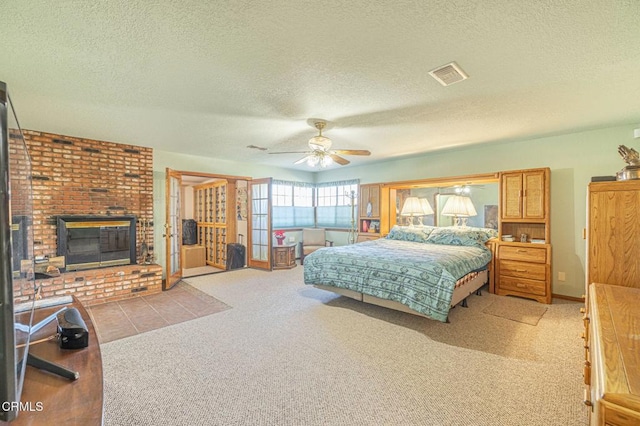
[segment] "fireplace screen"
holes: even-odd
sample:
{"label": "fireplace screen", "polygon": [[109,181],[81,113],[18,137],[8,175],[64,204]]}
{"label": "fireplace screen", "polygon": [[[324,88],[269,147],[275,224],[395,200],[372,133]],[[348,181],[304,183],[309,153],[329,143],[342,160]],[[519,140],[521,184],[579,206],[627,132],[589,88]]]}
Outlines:
{"label": "fireplace screen", "polygon": [[58,217],[58,245],[57,252],[59,256],[65,256],[66,270],[75,270],[96,268],[110,266],[134,264],[136,259],[135,226],[135,217]]}

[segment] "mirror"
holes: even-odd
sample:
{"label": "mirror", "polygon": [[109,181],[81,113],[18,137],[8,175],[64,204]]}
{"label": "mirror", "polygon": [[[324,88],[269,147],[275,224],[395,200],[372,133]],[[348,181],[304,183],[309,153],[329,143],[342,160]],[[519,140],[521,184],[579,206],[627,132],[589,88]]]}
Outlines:
{"label": "mirror", "polygon": [[[445,179],[414,181],[407,183],[390,183],[392,198],[395,192],[396,210],[395,224],[407,226],[411,223],[415,225],[449,226],[466,224],[468,226],[498,229],[499,203],[499,184],[497,174],[451,178],[450,182]],[[426,199],[435,213],[428,215],[413,213],[405,207],[406,200],[410,197],[416,197],[420,200]],[[451,207],[458,201],[470,201],[473,207],[469,216]],[[445,210],[448,201],[452,204]],[[460,197],[469,198],[464,200]]]}

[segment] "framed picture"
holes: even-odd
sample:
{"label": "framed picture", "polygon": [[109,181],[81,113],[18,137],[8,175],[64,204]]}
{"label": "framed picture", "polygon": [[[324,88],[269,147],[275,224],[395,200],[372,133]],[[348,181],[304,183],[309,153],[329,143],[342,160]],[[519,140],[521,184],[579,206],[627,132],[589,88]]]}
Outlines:
{"label": "framed picture", "polygon": [[498,205],[484,205],[484,228],[498,229]]}
{"label": "framed picture", "polygon": [[247,220],[247,188],[243,187],[238,187],[237,190],[236,204],[237,204],[236,208],[237,212],[237,220]]}

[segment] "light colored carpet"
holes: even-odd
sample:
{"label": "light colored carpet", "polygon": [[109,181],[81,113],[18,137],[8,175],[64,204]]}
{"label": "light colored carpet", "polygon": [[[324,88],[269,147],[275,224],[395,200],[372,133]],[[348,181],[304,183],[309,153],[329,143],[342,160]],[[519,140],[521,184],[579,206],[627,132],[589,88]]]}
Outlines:
{"label": "light colored carpet", "polygon": [[235,308],[223,312],[103,345],[105,404],[105,425],[545,425],[587,425],[586,410],[582,404],[580,303],[554,303],[535,327],[485,314],[481,311],[499,297],[494,295],[471,296],[468,309],[457,307],[450,314],[450,325],[357,302],[303,284],[301,268],[268,272],[246,269],[186,280],[191,284]]}
{"label": "light colored carpet", "polygon": [[523,300],[509,296],[498,298],[485,308],[483,309],[483,313],[535,326],[540,320],[547,310],[547,306],[531,300]]}

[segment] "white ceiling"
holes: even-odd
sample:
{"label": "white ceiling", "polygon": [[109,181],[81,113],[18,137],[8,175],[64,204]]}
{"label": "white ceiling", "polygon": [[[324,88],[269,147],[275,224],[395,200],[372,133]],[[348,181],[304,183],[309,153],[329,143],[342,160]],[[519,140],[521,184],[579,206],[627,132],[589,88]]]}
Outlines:
{"label": "white ceiling", "polygon": [[[337,149],[369,149],[371,157],[347,157],[355,164],[471,144],[516,140],[606,126],[640,123],[640,0],[488,0],[300,1],[111,0],[107,1],[12,0],[1,5],[0,80],[7,82],[23,128],[153,147],[163,150],[307,170],[307,165],[292,165],[302,154],[268,155],[273,151],[305,151],[308,138],[316,134],[311,118],[328,119],[326,133]],[[444,88],[427,72],[455,60],[471,78]],[[247,148],[248,144],[263,147],[266,151]]]}

